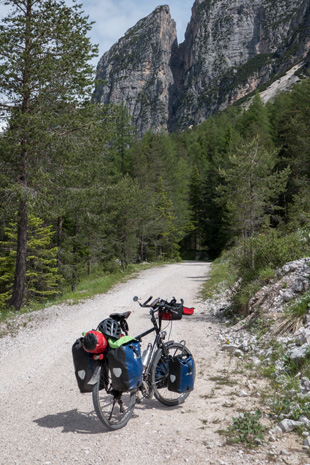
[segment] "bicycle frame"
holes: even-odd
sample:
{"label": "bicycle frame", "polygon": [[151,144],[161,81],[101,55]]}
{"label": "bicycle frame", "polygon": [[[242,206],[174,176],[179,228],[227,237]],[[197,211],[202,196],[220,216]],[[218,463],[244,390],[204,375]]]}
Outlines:
{"label": "bicycle frame", "polygon": [[153,327],[137,336],[134,338],[140,341],[147,335],[153,333],[151,332],[156,332],[155,338],[153,342],[150,356],[146,367],[144,370],[144,378],[146,378],[150,373],[151,367],[157,350],[163,346],[162,341],[163,338],[160,333],[161,333],[161,320],[159,320],[159,325],[154,315],[155,311],[154,310],[150,310],[151,318],[152,324],[153,322]]}

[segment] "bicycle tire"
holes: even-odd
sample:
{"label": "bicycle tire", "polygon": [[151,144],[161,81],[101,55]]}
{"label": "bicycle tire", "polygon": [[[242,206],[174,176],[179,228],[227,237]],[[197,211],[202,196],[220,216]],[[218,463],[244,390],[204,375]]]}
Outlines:
{"label": "bicycle tire", "polygon": [[101,369],[99,381],[94,386],[92,393],[92,397],[95,411],[99,419],[105,426],[108,430],[116,430],[122,428],[127,424],[133,413],[136,400],[136,392],[120,392],[112,390],[111,382],[111,378],[108,366],[104,365]]}
{"label": "bicycle tire", "polygon": [[169,391],[167,387],[168,377],[169,374],[167,365],[169,356],[177,355],[182,353],[187,355],[191,355],[191,353],[187,347],[179,343],[175,343],[169,344],[165,344],[168,356],[164,356],[162,349],[158,349],[157,353],[155,355],[152,367],[151,374],[151,380],[154,391],[155,398],[160,402],[165,405],[171,407],[178,405],[184,402],[189,395],[190,391],[184,393],[180,393]]}

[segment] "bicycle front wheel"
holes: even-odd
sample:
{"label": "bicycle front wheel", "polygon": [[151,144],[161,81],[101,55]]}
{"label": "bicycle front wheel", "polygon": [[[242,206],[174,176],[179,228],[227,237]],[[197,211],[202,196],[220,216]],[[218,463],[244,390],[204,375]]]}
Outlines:
{"label": "bicycle front wheel", "polygon": [[191,353],[187,347],[179,343],[173,343],[169,345],[165,343],[165,349],[164,353],[161,348],[157,352],[155,356],[151,372],[152,385],[154,389],[154,394],[157,400],[163,404],[170,407],[178,405],[184,402],[191,392],[189,391],[182,393],[173,392],[168,390],[168,375],[169,377],[168,365],[169,357],[183,354],[187,355],[191,355]]}
{"label": "bicycle front wheel", "polygon": [[110,430],[116,430],[124,427],[132,416],[136,400],[136,392],[120,392],[112,389],[110,372],[108,366],[104,365],[101,369],[100,377],[99,381],[95,384],[92,394],[95,411],[100,421]]}

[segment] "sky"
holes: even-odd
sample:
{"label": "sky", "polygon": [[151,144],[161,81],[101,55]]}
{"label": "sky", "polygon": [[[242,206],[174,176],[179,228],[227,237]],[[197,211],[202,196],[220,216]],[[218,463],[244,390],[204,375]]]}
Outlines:
{"label": "sky", "polygon": [[[91,43],[99,45],[99,57],[92,62],[96,66],[102,55],[111,48],[111,46],[121,38],[129,28],[133,27],[138,21],[151,13],[158,5],[169,5],[171,16],[176,22],[178,38],[179,43],[183,42],[185,30],[191,16],[191,10],[194,0],[103,0],[78,0],[78,3],[82,4],[82,8],[86,16],[89,16],[89,20],[95,22],[90,33]],[[9,9],[3,5],[3,0],[0,0],[0,18],[5,17]],[[65,0],[68,5],[72,4],[72,0]]]}
{"label": "sky", "polygon": [[[89,16],[89,21],[94,22],[92,29],[89,34],[92,44],[99,44],[99,56],[93,59],[91,64],[96,68],[100,58],[115,43],[125,34],[127,30],[135,25],[139,20],[152,13],[157,6],[162,5],[169,5],[172,18],[175,20],[176,24],[179,43],[183,42],[186,28],[191,16],[191,9],[195,0],[101,0],[78,0],[77,4],[82,4],[82,8],[85,16]],[[0,0],[0,19],[6,16],[11,8],[4,5],[4,0]],[[65,0],[68,5],[72,5],[72,0]],[[2,123],[0,120],[0,131],[2,127]]]}
{"label": "sky", "polygon": [[91,42],[99,45],[99,59],[116,42],[124,35],[127,30],[135,25],[142,18],[149,15],[158,5],[169,5],[171,16],[176,22],[178,38],[179,43],[183,42],[185,30],[191,16],[191,10],[194,0],[120,0],[81,0],[85,14],[89,16],[89,19],[95,23],[91,32]]}

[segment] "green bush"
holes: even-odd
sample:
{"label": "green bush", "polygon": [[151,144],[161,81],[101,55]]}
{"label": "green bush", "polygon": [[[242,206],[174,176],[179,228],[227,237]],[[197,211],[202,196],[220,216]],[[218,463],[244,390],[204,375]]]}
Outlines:
{"label": "green bush", "polygon": [[292,233],[286,234],[274,229],[267,229],[265,231],[237,244],[230,252],[231,261],[237,270],[240,276],[246,279],[248,276],[250,280],[259,276],[262,271],[268,269],[269,273],[273,270],[284,265],[286,263],[310,255],[310,244],[309,235],[304,231],[300,230]]}
{"label": "green bush", "polygon": [[229,287],[233,286],[237,279],[237,275],[232,265],[230,258],[227,254],[223,254],[220,258],[216,259],[213,263],[209,275],[209,277],[205,285],[202,293],[204,298],[212,297],[213,293],[221,292],[221,285],[224,284],[224,286]]}
{"label": "green bush", "polygon": [[308,309],[310,309],[310,292],[308,291],[299,298],[295,300],[292,302],[287,310],[287,312],[297,318],[305,316],[307,313]]}
{"label": "green bush", "polygon": [[[238,244],[231,249],[225,254],[226,272],[228,275],[230,269],[231,274],[236,280],[241,278],[241,285],[234,299],[235,306],[244,313],[247,309],[247,305],[249,301],[261,287],[275,277],[275,271],[286,263],[303,257],[310,256],[310,241],[308,231],[300,230],[287,234],[275,229],[265,229],[263,232],[245,240],[240,240]],[[300,308],[306,304],[307,297],[304,301],[297,303],[296,312],[305,311]]]}
{"label": "green bush", "polygon": [[229,428],[227,432],[229,439],[231,443],[241,443],[249,447],[254,447],[259,445],[264,438],[263,435],[266,429],[260,422],[262,415],[261,411],[257,409],[256,413],[248,412],[241,414],[237,417],[233,418],[233,424]]}

